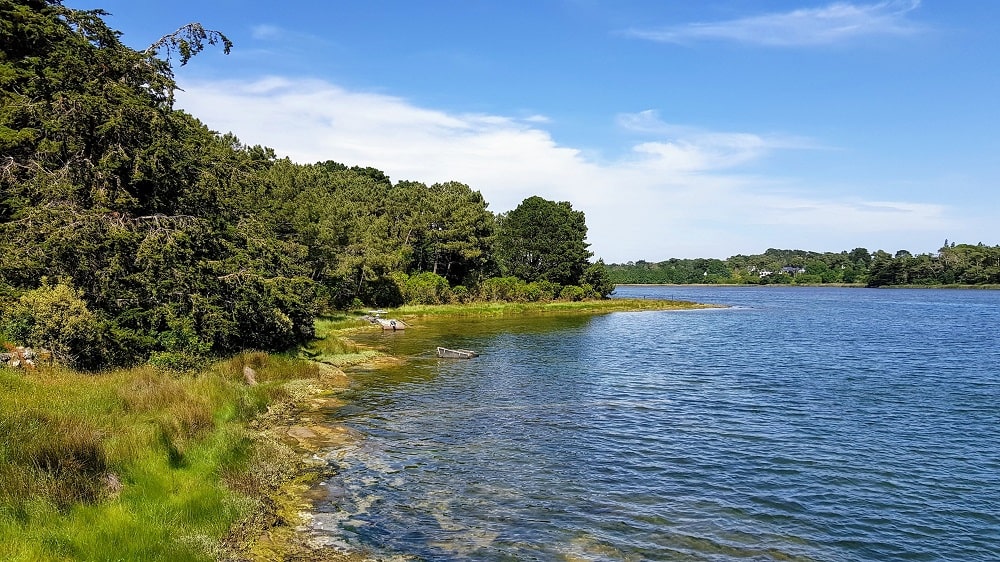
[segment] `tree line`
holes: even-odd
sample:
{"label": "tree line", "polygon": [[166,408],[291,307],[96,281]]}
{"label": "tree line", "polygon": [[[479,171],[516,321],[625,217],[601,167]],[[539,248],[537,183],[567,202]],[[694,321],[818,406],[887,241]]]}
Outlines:
{"label": "tree line", "polygon": [[762,254],[733,256],[726,259],[671,259],[659,262],[636,261],[607,266],[611,280],[618,284],[857,284],[873,287],[908,285],[969,285],[1000,284],[1000,246],[993,246],[949,243],[947,239],[938,252],[915,255],[904,249],[891,254],[882,250],[871,252],[864,248],[856,248],[850,251],[820,253],[801,250],[769,249]]}
{"label": "tree line", "polygon": [[191,358],[246,349],[281,350],[311,339],[315,315],[327,309],[493,299],[526,300],[601,298],[614,289],[602,262],[592,263],[584,215],[568,203],[530,197],[509,213],[493,214],[481,193],[462,183],[394,182],[380,170],[330,161],[302,164],[278,157],[270,147],[245,145],[232,134],[218,134],[173,104],[176,87],[170,57],[181,65],[208,45],[233,46],[223,34],[191,23],[141,51],[127,47],[104,21],[105,11],[69,9],[58,0],[0,0],[0,171],[0,339],[50,349],[66,364],[89,369],[146,361],[175,366]]}

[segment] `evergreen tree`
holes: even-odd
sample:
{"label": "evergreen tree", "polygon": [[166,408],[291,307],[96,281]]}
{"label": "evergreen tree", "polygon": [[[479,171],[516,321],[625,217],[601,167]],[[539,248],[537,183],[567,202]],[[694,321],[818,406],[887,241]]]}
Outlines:
{"label": "evergreen tree", "polygon": [[586,239],[587,229],[583,212],[573,210],[571,203],[549,201],[536,195],[524,200],[517,208],[499,218],[496,254],[502,272],[529,282],[543,280],[565,285],[578,284],[591,256]]}

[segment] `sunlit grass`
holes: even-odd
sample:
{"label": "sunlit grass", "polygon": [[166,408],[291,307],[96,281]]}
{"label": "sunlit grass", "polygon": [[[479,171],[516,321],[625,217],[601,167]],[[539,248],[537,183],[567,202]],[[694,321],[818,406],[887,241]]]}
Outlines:
{"label": "sunlit grass", "polygon": [[706,308],[715,306],[685,301],[650,299],[607,299],[603,300],[535,302],[496,302],[438,305],[407,305],[391,310],[390,313],[401,317],[412,316],[453,315],[484,316],[498,316],[532,314],[571,313],[597,313],[623,311],[662,310],[676,310]]}
{"label": "sunlit grass", "polygon": [[[219,557],[222,540],[237,522],[255,508],[264,484],[259,475],[272,473],[261,465],[277,460],[263,455],[248,425],[276,402],[287,398],[289,381],[318,379],[321,370],[315,363],[260,353],[246,353],[215,364],[195,374],[175,374],[146,367],[89,375],[56,368],[24,372],[0,368],[0,560],[210,560]],[[258,385],[248,385],[243,377],[243,366],[255,368]]]}
{"label": "sunlit grass", "polygon": [[330,336],[349,332],[368,325],[368,321],[364,319],[363,314],[359,312],[357,313],[341,313],[322,316],[316,319],[314,324],[316,329],[316,339],[320,341],[326,340]]}
{"label": "sunlit grass", "polygon": [[338,367],[343,367],[366,362],[378,357],[381,353],[375,350],[359,345],[349,337],[354,333],[372,326],[360,312],[353,314],[345,313],[325,316],[316,320],[316,339],[301,351],[314,361]]}

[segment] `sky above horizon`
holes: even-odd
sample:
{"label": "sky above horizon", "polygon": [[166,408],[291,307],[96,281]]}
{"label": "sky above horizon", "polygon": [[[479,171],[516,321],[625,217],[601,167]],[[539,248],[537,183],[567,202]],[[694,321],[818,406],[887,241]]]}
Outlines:
{"label": "sky above horizon", "polygon": [[69,8],[107,10],[106,22],[133,48],[143,48],[188,22],[224,32],[236,44],[229,56],[211,47],[174,71],[180,87],[176,107],[187,110],[217,132],[234,132],[245,144],[262,144],[301,164],[327,160],[382,169],[394,181],[461,181],[482,192],[494,212],[509,211],[530,195],[568,202],[586,214],[592,251],[608,262],[757,254],[773,248],[837,252],[857,248],[935,252],[946,239],[960,243],[1000,244],[995,215],[1000,203],[1000,33],[1000,2],[973,0],[800,1],[768,0],[525,0],[334,1],[180,0],[153,3],[118,0],[65,0]]}

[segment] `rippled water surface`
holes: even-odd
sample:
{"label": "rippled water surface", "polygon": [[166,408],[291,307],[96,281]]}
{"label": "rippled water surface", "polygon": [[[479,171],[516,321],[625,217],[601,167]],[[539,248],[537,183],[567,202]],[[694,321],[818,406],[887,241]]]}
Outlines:
{"label": "rippled water surface", "polygon": [[[377,554],[430,560],[999,560],[1000,548],[1000,292],[807,288],[619,287],[618,296],[678,298],[731,305],[729,309],[675,312],[614,313],[603,316],[423,322],[408,331],[370,339],[408,361],[399,367],[356,374],[349,405],[331,415],[331,421],[357,429],[360,439],[337,457],[341,471],[325,485],[327,498],[319,504],[313,529],[330,543]],[[483,355],[475,360],[440,360],[432,356],[435,345],[476,349]]]}

